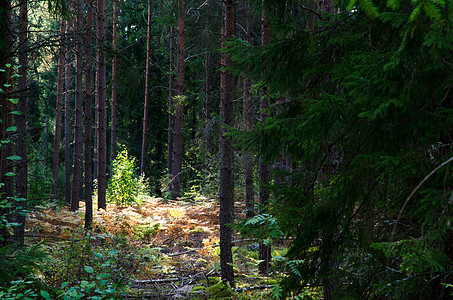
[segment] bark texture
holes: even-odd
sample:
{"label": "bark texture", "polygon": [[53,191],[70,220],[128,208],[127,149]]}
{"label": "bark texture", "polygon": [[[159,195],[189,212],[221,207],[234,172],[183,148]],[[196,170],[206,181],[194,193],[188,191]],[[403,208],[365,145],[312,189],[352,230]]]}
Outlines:
{"label": "bark texture", "polygon": [[184,108],[185,78],[185,45],[186,41],[185,24],[185,0],[181,0],[179,8],[178,23],[177,61],[177,96],[174,100],[173,103],[175,110],[174,127],[172,165],[172,198],[175,199],[180,197],[182,163],[183,143],[183,130]]}
{"label": "bark texture", "polygon": [[[245,151],[243,156],[245,176],[246,198],[246,217],[249,218],[254,215],[254,194],[253,175],[254,159],[252,151]],[[246,75],[243,81],[243,129],[250,132],[253,128],[254,104],[253,97],[250,92],[252,84],[252,79],[250,75]],[[247,14],[245,28],[245,39],[248,43],[253,44],[252,32],[253,28],[253,13],[251,3],[248,1],[245,2]]]}
{"label": "bark texture", "polygon": [[65,49],[64,41],[65,29],[65,21],[63,18],[60,22],[60,42],[58,58],[57,92],[56,107],[55,126],[54,149],[53,155],[52,168],[52,174],[53,182],[51,191],[52,195],[56,196],[58,191],[58,182],[59,160],[59,156],[60,148],[62,123],[61,122],[63,101],[64,83]]}
{"label": "bark texture", "polygon": [[[232,230],[226,225],[233,222],[234,196],[234,189],[233,166],[234,152],[232,142],[230,138],[223,136],[227,131],[226,126],[233,126],[233,98],[234,78],[232,74],[222,70],[221,75],[221,88],[222,94],[220,107],[222,118],[222,133],[220,137],[220,156],[221,160],[219,201],[220,205],[219,219],[220,223],[220,260],[221,276],[222,280],[229,282],[231,286],[234,286],[234,279],[232,249],[232,244],[231,240],[232,236]],[[226,42],[233,37],[235,30],[235,0],[225,0],[223,3],[222,48],[226,48]],[[221,63],[223,67],[230,67],[233,63],[230,57],[224,52],[222,52]]]}
{"label": "bark texture", "polygon": [[86,45],[85,50],[86,54],[85,85],[85,137],[84,142],[85,148],[84,152],[85,160],[85,201],[86,205],[85,214],[85,229],[87,230],[92,228],[93,217],[92,184],[92,121],[92,105],[93,101],[92,84],[92,56],[91,52],[92,36],[92,21],[93,15],[92,0],[88,1],[86,24]]}
{"label": "bark texture", "polygon": [[74,155],[72,188],[71,211],[75,211],[79,209],[79,203],[82,199],[82,184],[83,152],[83,138],[82,117],[83,101],[82,97],[83,81],[83,52],[82,41],[82,0],[77,0],[76,5],[77,16],[75,20],[76,43],[75,48],[76,79],[75,96],[75,113],[74,136]]}
{"label": "bark texture", "polygon": [[[6,69],[5,67],[7,63],[11,63],[10,54],[11,39],[10,28],[11,23],[10,4],[10,0],[0,0],[0,68]],[[0,114],[1,120],[7,120],[7,122],[2,122],[0,125],[0,140],[6,140],[10,138],[10,134],[6,129],[14,124],[11,112],[12,108],[12,103],[8,100],[7,93],[9,91],[5,91],[5,84],[10,82],[12,68],[8,68],[7,72],[0,72],[0,88],[4,90],[4,92],[0,92]],[[0,172],[1,180],[0,182],[6,184],[0,188],[0,200],[4,200],[7,197],[12,197],[14,193],[14,177],[4,175],[13,171],[12,161],[6,159],[6,157],[13,155],[13,146],[11,142],[3,145],[0,149]],[[0,226],[0,247],[7,244],[7,239],[10,235],[7,226]],[[8,208],[1,208],[0,213],[2,215],[7,215],[8,221],[12,221],[9,214],[10,212]]]}
{"label": "bark texture", "polygon": [[174,44],[175,28],[171,26],[170,31],[170,37],[169,70],[170,75],[169,78],[169,111],[168,129],[167,144],[167,166],[168,174],[170,175],[172,174],[173,146],[174,122],[173,108],[174,104],[173,99],[175,95],[175,78],[174,73],[175,69],[174,60],[175,46]]}
{"label": "bark texture", "polygon": [[117,39],[118,7],[118,0],[113,0],[113,18],[112,39],[113,49],[114,55],[112,61],[112,84],[111,107],[111,134],[110,157],[110,169],[111,175],[113,172],[113,162],[116,157],[116,142],[117,138],[116,121],[117,115],[116,117],[117,87],[117,63],[118,59],[117,54]]}
{"label": "bark texture", "polygon": [[99,0],[97,6],[97,81],[96,85],[97,89],[96,100],[97,111],[98,115],[96,127],[97,134],[98,162],[98,166],[97,170],[98,174],[97,181],[98,179],[98,209],[106,209],[106,161],[107,155],[106,148],[107,144],[106,137],[106,71],[105,57],[103,49],[105,42],[105,0]]}
{"label": "bark texture", "polygon": [[[269,204],[269,190],[265,187],[269,182],[269,169],[268,165],[264,162],[262,157],[260,157],[259,162],[259,176],[260,184],[259,201],[261,206],[264,207]],[[261,274],[267,274],[269,269],[269,265],[271,258],[271,250],[269,246],[260,243],[259,250],[259,258],[261,261],[258,267]],[[264,9],[262,13],[262,27],[261,31],[262,35],[261,45],[264,46],[268,45],[270,42],[270,25],[271,27],[270,19],[265,9]],[[263,91],[260,108],[261,111],[260,116],[260,121],[263,122],[265,121],[267,117],[266,110],[269,106],[269,101],[266,88]]]}
{"label": "bark texture", "polygon": [[[17,155],[21,158],[16,169],[16,195],[24,200],[17,205],[25,209],[26,208],[27,188],[28,163],[27,152],[27,116],[28,112],[27,103],[27,86],[28,52],[28,4],[27,0],[25,0],[20,4],[19,15],[19,69],[18,71],[20,76],[18,80],[18,110],[22,112],[17,117]],[[24,245],[25,215],[18,213],[16,215],[16,222],[21,225],[14,227],[14,231],[15,239],[20,245]]]}
{"label": "bark texture", "polygon": [[[70,92],[71,88],[70,79],[70,57],[71,59],[70,51],[66,51],[65,56],[65,203],[70,206],[71,200],[71,195],[70,191],[71,183],[71,172],[70,149],[70,109],[71,111],[70,102]],[[66,33],[69,33],[69,25],[66,21]]]}
{"label": "bark texture", "polygon": [[148,3],[148,14],[147,37],[147,50],[146,67],[145,90],[145,97],[144,112],[143,121],[142,140],[141,155],[140,174],[144,174],[145,168],[146,146],[147,129],[148,117],[149,101],[150,93],[150,79],[151,51],[151,28],[152,30],[151,23],[151,1],[149,0]]}

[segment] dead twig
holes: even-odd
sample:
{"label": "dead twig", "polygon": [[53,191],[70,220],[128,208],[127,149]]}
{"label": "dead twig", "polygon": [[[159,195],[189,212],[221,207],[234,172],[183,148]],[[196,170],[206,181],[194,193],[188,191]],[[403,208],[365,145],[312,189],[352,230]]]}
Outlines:
{"label": "dead twig", "polygon": [[263,285],[259,286],[254,286],[243,288],[236,288],[235,291],[240,293],[250,291],[252,290],[263,289],[273,288],[275,286],[273,285]]}
{"label": "dead twig", "polygon": [[201,250],[204,248],[194,248],[196,249],[192,249],[178,253],[170,254],[167,255],[170,257],[172,257],[182,255],[189,253],[199,251],[197,250]]}

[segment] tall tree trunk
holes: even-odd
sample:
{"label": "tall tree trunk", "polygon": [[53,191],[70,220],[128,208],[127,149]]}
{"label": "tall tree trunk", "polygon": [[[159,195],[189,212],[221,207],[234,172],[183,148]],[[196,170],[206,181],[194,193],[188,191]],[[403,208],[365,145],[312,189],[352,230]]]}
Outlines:
{"label": "tall tree trunk", "polygon": [[[71,172],[70,149],[70,113],[71,109],[70,104],[71,86],[70,81],[70,61],[71,55],[69,49],[65,54],[65,203],[70,206],[71,200],[71,195],[70,191],[71,183]],[[66,34],[70,33],[69,32],[69,25],[66,21]]]}
{"label": "tall tree trunk", "polygon": [[99,0],[97,7],[98,12],[97,17],[97,84],[96,82],[97,89],[96,102],[98,117],[98,122],[96,125],[97,132],[98,164],[97,173],[98,171],[98,209],[106,209],[106,125],[106,70],[105,57],[103,47],[105,44],[105,0]]}
{"label": "tall tree trunk", "polygon": [[86,205],[85,216],[85,229],[87,230],[92,228],[93,217],[92,184],[92,165],[93,165],[91,157],[92,153],[92,105],[93,100],[92,85],[92,57],[91,52],[92,36],[93,0],[88,0],[87,16],[86,21],[86,45],[85,49],[86,53],[85,87],[85,154],[85,201]]}
{"label": "tall tree trunk", "polygon": [[[9,63],[11,63],[10,52],[10,47],[12,43],[12,38],[10,32],[11,18],[10,9],[10,0],[0,0],[0,65],[2,69]],[[10,66],[7,72],[0,72],[0,88],[4,91],[0,93],[0,118],[4,121],[0,123],[0,140],[8,140],[10,134],[6,129],[9,127],[13,126],[13,122],[12,113],[10,115],[12,103],[8,100],[6,88],[11,77],[13,68]],[[12,161],[5,159],[12,155],[13,146],[11,142],[3,145],[0,149],[0,182],[6,184],[2,187],[0,187],[0,201],[4,200],[8,197],[12,197],[14,193],[14,177],[5,175],[9,172],[13,172]],[[10,235],[8,228],[5,226],[0,226],[0,247],[1,247],[7,244],[7,239]],[[7,216],[8,221],[12,221],[9,214],[10,212],[8,208],[0,208],[0,215]]]}
{"label": "tall tree trunk", "polygon": [[83,101],[82,97],[83,81],[83,66],[82,30],[82,0],[77,0],[76,7],[77,15],[75,21],[76,44],[75,47],[76,80],[75,95],[75,113],[74,136],[74,151],[73,174],[73,179],[72,184],[73,184],[71,204],[71,211],[75,211],[79,209],[79,203],[82,199],[82,180],[83,158],[83,138],[82,117]]}
{"label": "tall tree trunk", "polygon": [[[259,201],[261,206],[264,207],[269,204],[269,192],[265,185],[269,183],[269,169],[268,165],[264,162],[262,157],[260,157],[259,162],[259,176],[260,184]],[[261,274],[267,274],[269,269],[269,265],[271,258],[271,250],[269,246],[260,243],[259,250],[259,260],[261,260],[258,267]],[[266,9],[263,9],[262,16],[262,39],[261,43],[263,47],[270,43],[270,19],[267,13]],[[260,110],[261,110],[260,117],[260,121],[264,122],[267,117],[266,110],[269,106],[269,101],[266,88],[265,87],[261,101]]]}
{"label": "tall tree trunk", "polygon": [[151,0],[148,0],[148,10],[147,45],[147,49],[146,68],[145,91],[145,101],[144,108],[143,125],[142,140],[141,157],[140,174],[144,174],[145,168],[146,146],[147,128],[148,112],[150,92],[150,80],[151,50],[151,28],[152,30],[151,23]]}
{"label": "tall tree trunk", "polygon": [[[24,199],[24,202],[17,204],[23,208],[26,208],[27,188],[28,163],[27,154],[27,116],[28,112],[27,105],[27,79],[28,57],[28,1],[24,0],[20,5],[19,18],[19,74],[20,76],[18,80],[18,110],[22,112],[17,118],[17,153],[21,158],[16,171],[17,175],[16,180],[16,192],[19,197]],[[21,245],[24,245],[25,220],[25,215],[18,213],[16,215],[16,222],[21,225],[14,227],[14,233],[16,241]]]}
{"label": "tall tree trunk", "polygon": [[55,126],[54,150],[53,154],[52,169],[52,174],[53,182],[51,191],[52,195],[56,196],[58,191],[58,181],[59,161],[59,157],[61,137],[61,129],[62,125],[61,120],[61,116],[63,103],[64,79],[64,66],[65,60],[64,60],[66,48],[64,44],[65,26],[65,21],[63,17],[60,22],[60,41],[58,61],[57,93],[56,107]]}
{"label": "tall tree trunk", "polygon": [[175,49],[174,42],[175,28],[172,26],[170,29],[170,46],[169,61],[170,67],[169,65],[170,70],[169,83],[169,117],[168,126],[167,149],[167,166],[168,174],[172,174],[173,146],[174,122],[174,115],[173,109],[174,103],[173,99],[175,94],[175,79],[174,72],[175,68],[174,63],[174,57]]}
{"label": "tall tree trunk", "polygon": [[111,127],[110,164],[111,165],[110,169],[111,175],[113,172],[113,162],[116,157],[116,134],[117,136],[116,127],[116,118],[117,84],[117,34],[118,12],[118,0],[113,0],[113,31],[112,29],[113,48],[114,54],[112,62],[112,85],[111,108]]}
{"label": "tall tree trunk", "polygon": [[205,90],[205,117],[206,121],[211,119],[210,110],[210,104],[211,98],[210,94],[211,90],[211,84],[212,78],[211,74],[212,72],[211,53],[206,48],[205,61]]}
{"label": "tall tree trunk", "polygon": [[[245,151],[243,156],[244,162],[246,194],[246,217],[249,218],[254,215],[254,195],[253,174],[254,160],[252,151]],[[253,130],[254,103],[251,93],[252,80],[250,75],[246,75],[243,82],[243,118],[244,130],[249,131]],[[253,26],[253,13],[250,1],[245,1],[246,9],[246,22],[245,26],[246,34],[245,39],[248,43],[253,44],[252,34]]]}
{"label": "tall tree trunk", "polygon": [[172,175],[173,180],[172,191],[172,198],[175,199],[180,196],[182,163],[183,143],[183,130],[184,108],[185,78],[185,43],[186,39],[185,26],[185,0],[181,0],[179,4],[178,23],[177,61],[177,96],[173,102],[175,108],[173,150]]}
{"label": "tall tree trunk", "polygon": [[[234,189],[233,166],[234,152],[231,138],[224,136],[227,131],[226,126],[233,126],[233,96],[234,78],[232,74],[223,70],[221,73],[221,88],[222,94],[221,101],[222,129],[220,139],[220,156],[221,160],[219,202],[220,200],[220,257],[221,279],[229,282],[231,286],[234,286],[234,279],[232,249],[232,244],[231,240],[232,236],[232,230],[226,225],[233,222],[234,198]],[[233,37],[235,30],[235,0],[224,0],[222,7],[223,14],[222,37],[222,48],[227,48],[226,42]],[[232,59],[224,52],[221,53],[221,66],[227,68],[233,65]]]}

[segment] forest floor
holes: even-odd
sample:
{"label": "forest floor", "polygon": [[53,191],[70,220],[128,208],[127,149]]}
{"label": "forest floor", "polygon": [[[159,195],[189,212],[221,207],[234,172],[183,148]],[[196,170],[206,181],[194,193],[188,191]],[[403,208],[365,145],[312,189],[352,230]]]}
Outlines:
{"label": "forest floor", "polygon": [[[213,200],[203,198],[196,201],[162,201],[162,199],[146,197],[142,203],[129,206],[108,205],[106,210],[94,210],[92,233],[88,235],[83,232],[85,210],[83,204],[78,212],[71,212],[68,208],[55,205],[40,207],[32,213],[27,223],[27,234],[30,245],[40,241],[50,255],[44,262],[42,277],[48,286],[80,286],[82,281],[91,282],[107,277],[111,280],[115,279],[118,286],[122,285],[125,299],[270,299],[272,292],[271,286],[277,282],[278,276],[275,272],[268,276],[260,276],[257,270],[258,262],[257,241],[234,236],[233,241],[234,266],[236,278],[236,289],[232,290],[219,280],[219,239],[218,204]],[[284,249],[281,245],[273,249],[273,255],[279,256]],[[243,207],[236,205],[236,217],[243,217]]]}

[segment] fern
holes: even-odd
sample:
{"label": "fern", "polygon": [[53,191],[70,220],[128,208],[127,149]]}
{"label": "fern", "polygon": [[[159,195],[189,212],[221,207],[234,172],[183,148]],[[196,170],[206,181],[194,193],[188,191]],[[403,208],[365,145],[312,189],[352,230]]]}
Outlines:
{"label": "fern", "polygon": [[288,267],[290,270],[291,274],[296,276],[302,278],[302,275],[299,270],[298,267],[304,263],[304,261],[302,260],[292,260],[287,262]]}

